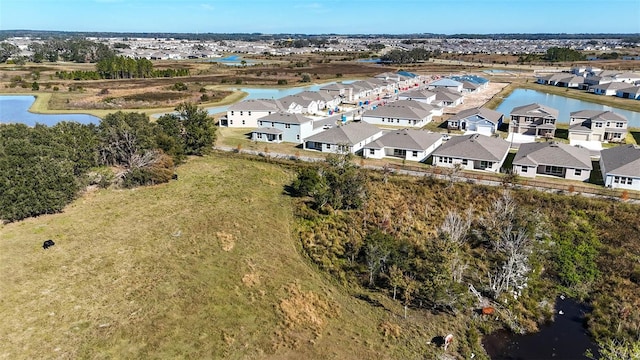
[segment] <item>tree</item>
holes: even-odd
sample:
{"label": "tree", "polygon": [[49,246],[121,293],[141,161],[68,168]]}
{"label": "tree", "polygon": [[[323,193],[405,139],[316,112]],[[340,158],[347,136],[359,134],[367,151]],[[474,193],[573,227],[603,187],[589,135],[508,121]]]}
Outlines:
{"label": "tree", "polygon": [[18,47],[8,42],[1,42],[0,45],[0,63],[3,63],[7,61],[7,60],[20,53],[20,51]]}
{"label": "tree", "polygon": [[596,358],[589,350],[586,354],[589,359],[611,360],[636,360],[640,359],[640,340],[622,341],[615,339],[607,339],[607,340],[599,342],[599,349],[600,357]]}
{"label": "tree", "polygon": [[312,81],[311,80],[311,75],[308,73],[303,73],[301,76],[301,82],[305,82],[304,83]]}

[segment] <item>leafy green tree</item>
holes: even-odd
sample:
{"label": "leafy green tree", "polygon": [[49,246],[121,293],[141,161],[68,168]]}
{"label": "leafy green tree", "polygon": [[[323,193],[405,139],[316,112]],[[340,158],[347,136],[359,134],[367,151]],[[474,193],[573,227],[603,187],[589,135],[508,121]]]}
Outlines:
{"label": "leafy green tree", "polygon": [[98,127],[98,133],[100,137],[101,143],[99,151],[101,164],[106,165],[116,165],[127,166],[131,165],[135,154],[139,155],[149,150],[157,148],[155,141],[155,133],[153,127],[148,118],[144,113],[126,113],[119,111],[118,112],[109,114],[101,121]]}
{"label": "leafy green tree", "polygon": [[601,245],[597,236],[587,221],[588,220],[575,219],[573,224],[563,224],[562,229],[552,235],[552,240],[555,244],[554,253],[554,262],[559,280],[561,285],[570,288],[587,285],[593,282],[599,274],[597,262],[599,251]]}
{"label": "leafy green tree", "polygon": [[8,42],[1,42],[0,45],[0,63],[4,63],[5,62],[9,59],[16,55],[20,52],[18,47]]}
{"label": "leafy green tree", "polygon": [[162,143],[168,148],[162,148],[173,156],[181,154],[192,155],[205,155],[211,151],[216,139],[216,129],[214,120],[205,109],[199,109],[194,103],[183,103],[178,105],[175,109],[177,113],[173,114],[165,114],[158,119],[158,124],[166,135]]}

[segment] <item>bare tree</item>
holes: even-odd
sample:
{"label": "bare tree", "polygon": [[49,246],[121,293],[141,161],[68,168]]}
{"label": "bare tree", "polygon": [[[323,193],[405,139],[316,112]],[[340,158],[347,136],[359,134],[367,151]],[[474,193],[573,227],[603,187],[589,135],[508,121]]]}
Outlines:
{"label": "bare tree", "polygon": [[466,241],[466,237],[471,226],[473,212],[471,208],[466,211],[466,216],[461,216],[458,212],[449,210],[439,230],[440,234],[445,236],[449,241],[458,247],[462,245]]}
{"label": "bare tree", "polygon": [[489,287],[495,300],[497,298],[506,291],[512,291],[515,297],[519,294],[519,290],[526,286],[528,275],[531,269],[529,263],[529,256],[531,252],[531,240],[524,229],[519,229],[518,231],[509,233],[504,232],[501,241],[496,242],[496,251],[505,257],[501,264],[488,274],[489,280]]}

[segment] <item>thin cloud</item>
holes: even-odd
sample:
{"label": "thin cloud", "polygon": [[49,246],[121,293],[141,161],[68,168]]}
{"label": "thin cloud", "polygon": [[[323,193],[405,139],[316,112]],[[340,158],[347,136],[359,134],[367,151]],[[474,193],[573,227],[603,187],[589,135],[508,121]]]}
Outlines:
{"label": "thin cloud", "polygon": [[209,4],[201,4],[201,8],[204,10],[209,11],[211,11],[215,9],[215,7]]}

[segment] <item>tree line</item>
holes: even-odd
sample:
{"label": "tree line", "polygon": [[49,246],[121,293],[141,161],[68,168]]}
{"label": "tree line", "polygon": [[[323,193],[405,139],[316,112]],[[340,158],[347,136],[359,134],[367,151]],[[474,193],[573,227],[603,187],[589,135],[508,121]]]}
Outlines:
{"label": "tree line", "polygon": [[440,51],[436,51],[432,52],[420,47],[415,48],[410,50],[392,50],[380,57],[380,59],[383,63],[400,64],[404,64],[420,62],[427,61],[432,57],[436,57],[440,55]]}
{"label": "tree line", "polygon": [[146,114],[117,112],[106,115],[98,125],[92,124],[86,125],[73,122],[62,122],[50,127],[38,124],[32,128],[22,124],[0,124],[0,211],[0,221],[9,222],[43,214],[59,212],[88,185],[130,187],[167,182],[172,178],[175,166],[183,162],[190,155],[203,155],[209,153],[216,138],[216,129],[213,119],[206,111],[190,103],[184,103],[175,108],[176,112],[163,115],[155,122],[151,122]]}
{"label": "tree line", "polygon": [[150,60],[144,58],[136,59],[120,56],[112,56],[100,60],[96,65],[96,71],[83,71],[79,70],[67,72],[68,71],[57,71],[54,75],[60,79],[69,80],[87,80],[112,79],[150,78],[188,76],[190,73],[189,69],[154,69],[153,64]]}

